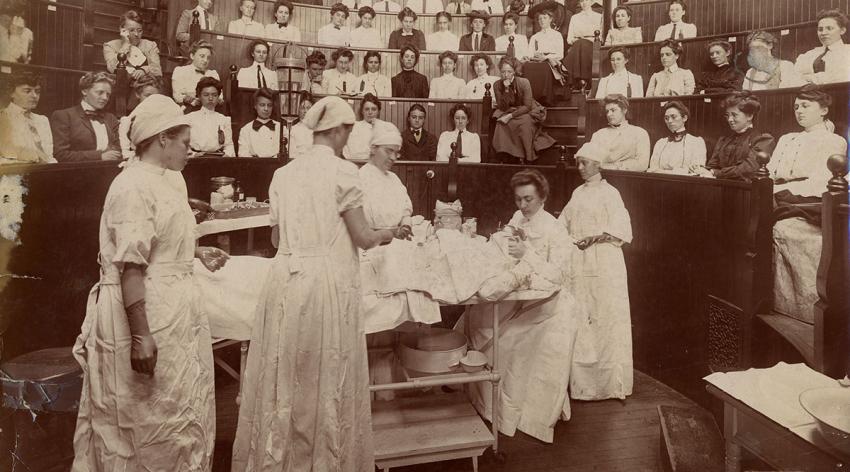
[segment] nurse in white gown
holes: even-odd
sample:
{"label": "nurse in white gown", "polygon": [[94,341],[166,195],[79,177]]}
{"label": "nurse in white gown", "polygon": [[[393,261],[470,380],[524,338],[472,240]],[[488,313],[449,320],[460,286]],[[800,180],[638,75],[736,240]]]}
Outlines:
{"label": "nurse in white gown", "polygon": [[624,399],[633,392],[633,373],[631,325],[626,270],[621,245],[631,242],[632,233],[629,215],[618,191],[604,180],[599,172],[604,150],[592,143],[586,143],[576,154],[584,184],[577,188],[559,218],[580,251],[572,259],[568,270],[576,299],[585,314],[579,322],[570,380],[570,398],[581,400]]}
{"label": "nurse in white gown", "polygon": [[[571,254],[578,251],[570,243],[564,228],[555,217],[542,208],[550,190],[545,177],[536,170],[523,170],[514,175],[511,182],[518,210],[508,224],[523,229],[528,238],[524,241],[514,240],[507,245],[509,254],[518,259],[517,271],[531,272],[562,288],[551,300],[512,319],[508,319],[521,302],[506,301],[499,304],[501,322],[499,344],[500,371],[502,375],[499,410],[501,432],[512,437],[517,429],[549,444],[553,441],[554,427],[559,418],[570,419],[568,389],[577,315],[571,292],[565,285]],[[485,353],[492,362],[492,305],[477,305],[472,308],[470,319],[470,336],[473,347]],[[469,386],[470,397],[476,408],[487,419],[492,420],[492,392],[490,383],[476,383]]]}

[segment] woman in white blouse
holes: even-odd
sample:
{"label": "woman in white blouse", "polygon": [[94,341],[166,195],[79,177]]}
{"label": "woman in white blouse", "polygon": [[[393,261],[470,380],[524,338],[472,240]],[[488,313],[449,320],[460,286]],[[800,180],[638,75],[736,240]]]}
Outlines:
{"label": "woman in white blouse", "polygon": [[435,18],[438,31],[430,34],[426,38],[426,48],[430,51],[459,51],[459,40],[458,36],[450,31],[452,16],[447,12],[438,12]]}
{"label": "woman in white blouse", "polygon": [[260,37],[264,36],[265,28],[261,23],[254,21],[254,17],[256,9],[256,0],[241,0],[239,9],[241,17],[229,22],[228,27],[228,33],[246,36],[253,36]]}
{"label": "woman in white blouse", "polygon": [[495,50],[500,52],[504,51],[507,55],[511,55],[510,46],[513,45],[513,57],[522,62],[527,61],[530,57],[528,38],[525,35],[517,34],[516,30],[520,19],[519,15],[513,12],[508,12],[503,16],[502,23],[504,34],[495,39]]}
{"label": "woman in white blouse", "polygon": [[683,17],[686,15],[687,9],[684,0],[673,0],[669,2],[668,9],[669,23],[659,26],[655,34],[654,41],[661,41],[666,39],[679,40],[689,38],[693,38],[697,36],[697,29],[695,25],[683,21]]}
{"label": "woman in white blouse", "polygon": [[368,159],[370,154],[370,144],[374,125],[382,120],[377,119],[381,109],[381,102],[377,97],[370,93],[365,95],[360,103],[360,114],[361,120],[355,122],[346,145],[343,150],[343,154],[346,159]]}
{"label": "woman in white blouse", "polygon": [[443,75],[432,79],[430,83],[430,87],[429,98],[444,99],[460,99],[464,98],[466,84],[463,79],[455,76],[454,74],[458,60],[457,53],[450,51],[445,51],[439,55],[439,59]]}
{"label": "woman in white blouse", "polygon": [[689,115],[689,110],[681,101],[670,101],[664,107],[664,121],[671,135],[659,139],[654,146],[649,165],[648,172],[676,174],[684,175],[689,174],[692,166],[704,166],[706,161],[706,146],[703,138],[689,134],[686,129],[686,125]]}
{"label": "woman in white blouse", "polygon": [[391,97],[392,95],[390,78],[380,73],[381,64],[382,64],[381,54],[377,51],[369,51],[364,55],[363,65],[363,69],[365,73],[358,78],[356,84],[356,93],[362,95],[370,93],[379,97]]}
{"label": "woman in white blouse", "polygon": [[602,14],[592,11],[593,0],[579,0],[581,11],[570,18],[567,41],[570,46],[564,62],[568,70],[572,71],[572,78],[575,84],[576,88],[589,89],[591,84],[592,74],[592,56],[595,33],[602,30]]}
{"label": "woman in white blouse", "polygon": [[322,88],[326,94],[333,95],[347,95],[356,94],[359,83],[356,76],[350,71],[354,56],[352,51],[344,47],[336,50],[332,53],[331,57],[335,62],[334,68],[325,70],[323,73]]}
{"label": "woman in white blouse", "polygon": [[790,61],[781,60],[773,56],[772,52],[778,40],[772,33],[765,31],[756,31],[748,34],[747,41],[749,51],[748,61],[751,66],[745,74],[742,89],[754,91],[801,86],[804,82]]}
{"label": "woman in white blouse", "polygon": [[493,98],[493,102],[495,105],[495,95],[492,86],[495,82],[499,80],[498,76],[488,75],[493,64],[490,55],[479,53],[472,56],[470,60],[470,67],[474,73],[475,77],[468,82],[464,89],[464,97],[468,99],[482,99],[486,91],[486,84],[490,84],[491,87],[490,92]]}
{"label": "woman in white blouse", "polygon": [[266,24],[265,33],[267,38],[273,40],[280,41],[301,42],[301,31],[295,26],[289,24],[294,8],[293,4],[288,0],[280,0],[275,3],[274,11],[275,23]]}
{"label": "woman in white blouse", "polygon": [[613,27],[609,29],[607,37],[605,41],[605,46],[639,43],[643,41],[641,27],[630,27],[629,25],[632,14],[632,10],[627,6],[621,6],[615,8],[611,14]]}
{"label": "woman in white blouse", "polygon": [[241,68],[237,75],[237,80],[240,88],[268,88],[272,90],[278,90],[278,80],[276,72],[266,67],[266,63],[269,53],[269,44],[264,40],[259,39],[253,41],[249,44],[248,53],[253,62],[251,66]]}
{"label": "woman in white blouse", "polygon": [[615,47],[608,50],[608,55],[613,71],[599,82],[595,98],[600,99],[612,94],[620,94],[628,98],[639,98],[644,96],[642,76],[629,72],[626,67],[629,61],[630,55],[627,48],[621,47]]}
{"label": "woman in white blouse", "polygon": [[383,48],[386,43],[381,36],[379,31],[374,27],[373,23],[376,13],[372,7],[368,6],[363,6],[358,11],[358,15],[360,19],[360,25],[350,33],[350,46],[360,48],[374,48],[378,49]]}
{"label": "woman in white blouse", "polygon": [[471,115],[469,108],[464,103],[457,103],[450,111],[450,116],[455,126],[455,130],[442,132],[438,141],[436,161],[448,161],[452,152],[452,142],[457,144],[456,152],[461,156],[457,162],[481,162],[481,142],[478,134],[471,132],[467,129]]}
{"label": "woman in white blouse", "polygon": [[846,156],[847,143],[843,137],[835,133],[835,125],[827,117],[832,101],[831,96],[815,85],[806,85],[801,88],[794,101],[795,118],[804,131],[785,134],[779,139],[767,167],[774,182],[774,193],[786,190],[792,194],[804,197],[819,197],[825,192],[827,183],[832,176],[827,166],[827,160],[833,153]]}
{"label": "woman in white blouse", "polygon": [[696,86],[694,76],[690,70],[680,68],[677,62],[683,50],[681,43],[671,40],[666,40],[661,43],[659,52],[663,70],[652,75],[648,85],[646,96],[651,97],[656,96],[689,95],[693,94]]}
{"label": "woman in white blouse", "polygon": [[307,91],[301,91],[299,98],[298,116],[298,120],[288,128],[284,128],[284,135],[288,140],[288,158],[293,159],[304,155],[309,151],[313,144],[313,131],[305,125],[302,121],[305,115],[315,102],[314,96]]}
{"label": "woman in white blouse", "polygon": [[534,97],[544,105],[554,104],[554,92],[556,88],[556,82],[565,85],[565,80],[560,71],[560,63],[564,56],[564,39],[560,32],[552,28],[553,24],[554,14],[551,10],[543,10],[537,13],[536,20],[541,29],[530,38],[529,45],[531,60],[523,66],[523,74],[530,81]]}

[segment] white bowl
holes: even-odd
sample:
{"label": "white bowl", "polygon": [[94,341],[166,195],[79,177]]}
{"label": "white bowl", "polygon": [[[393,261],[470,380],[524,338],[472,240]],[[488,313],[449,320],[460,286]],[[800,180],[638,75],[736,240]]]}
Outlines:
{"label": "white bowl", "polygon": [[806,390],[800,394],[799,400],[804,409],[816,419],[820,432],[829,443],[842,452],[850,455],[850,388],[840,387],[828,387]]}
{"label": "white bowl", "polygon": [[486,365],[488,360],[485,354],[479,351],[471,350],[470,349],[464,357],[460,359],[460,362],[464,371],[470,373],[481,371]]}

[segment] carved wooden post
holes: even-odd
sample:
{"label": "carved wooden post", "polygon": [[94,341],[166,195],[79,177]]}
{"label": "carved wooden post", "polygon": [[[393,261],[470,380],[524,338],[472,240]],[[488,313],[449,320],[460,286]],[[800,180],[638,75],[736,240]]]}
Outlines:
{"label": "carved wooden post", "polygon": [[489,139],[486,141],[490,143],[494,131],[495,121],[492,117],[493,110],[492,109],[492,104],[491,83],[485,83],[485,92],[483,97],[482,108],[481,127],[480,125],[479,132],[483,134],[486,130]]}
{"label": "carved wooden post", "polygon": [[201,26],[199,20],[199,12],[195,9],[192,14],[193,16],[191,24],[189,28],[189,37],[190,35],[189,43],[189,47],[200,39]]}
{"label": "carved wooden post", "polygon": [[457,143],[453,142],[451,145],[451,152],[449,160],[448,171],[447,198],[448,202],[454,201],[457,197],[457,178],[458,168]]}
{"label": "carved wooden post", "polygon": [[589,94],[597,88],[599,79],[601,74],[600,71],[602,36],[601,31],[597,30],[594,33],[593,47],[592,54],[591,85],[588,91]]}
{"label": "carved wooden post", "polygon": [[115,112],[117,116],[125,116],[127,113],[127,103],[130,86],[129,85],[129,78],[126,67],[127,54],[122,52],[117,54],[118,64],[116,68],[115,107]]}
{"label": "carved wooden post", "polygon": [[756,152],[756,159],[759,165],[759,169],[755,173],[754,175],[756,179],[765,179],[770,178],[770,173],[766,167],[767,164],[770,160],[770,155],[763,151]]}
{"label": "carved wooden post", "polygon": [[848,192],[848,182],[846,178],[848,171],[848,159],[846,155],[834,154],[828,158],[827,166],[833,177],[828,181],[827,188],[828,192]]}

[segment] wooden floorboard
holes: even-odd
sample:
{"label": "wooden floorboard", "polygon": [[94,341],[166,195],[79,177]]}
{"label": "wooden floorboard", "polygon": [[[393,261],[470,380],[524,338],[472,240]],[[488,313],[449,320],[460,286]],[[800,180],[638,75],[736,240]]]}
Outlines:
{"label": "wooden floorboard", "polygon": [[[506,455],[503,463],[496,462],[489,451],[483,456],[480,467],[481,472],[574,472],[585,471],[624,472],[663,471],[660,461],[660,426],[656,405],[669,405],[698,408],[698,406],[677,392],[648,376],[636,371],[634,394],[625,401],[611,400],[596,402],[571,401],[572,419],[557,423],[554,444],[546,444],[519,432],[515,437],[500,436],[500,450]],[[237,386],[235,382],[219,375],[216,388],[217,417],[216,452],[213,471],[218,472],[229,472],[231,448],[235,433],[238,410],[235,400]],[[471,460],[455,460],[393,469],[398,472],[472,472]]]}

